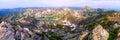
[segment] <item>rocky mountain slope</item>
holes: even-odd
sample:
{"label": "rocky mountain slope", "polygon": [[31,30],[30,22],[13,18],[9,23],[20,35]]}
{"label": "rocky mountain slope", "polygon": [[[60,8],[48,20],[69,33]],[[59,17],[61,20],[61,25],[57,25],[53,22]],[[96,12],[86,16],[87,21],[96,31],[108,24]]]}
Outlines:
{"label": "rocky mountain slope", "polygon": [[112,10],[98,9],[94,9],[89,7],[85,7],[80,10],[75,10],[67,8],[44,8],[28,9],[27,10],[17,13],[19,14],[11,14],[4,17],[1,17],[0,24],[0,39],[3,40],[120,40],[119,33],[120,23],[119,19],[120,21],[120,13],[117,11]]}

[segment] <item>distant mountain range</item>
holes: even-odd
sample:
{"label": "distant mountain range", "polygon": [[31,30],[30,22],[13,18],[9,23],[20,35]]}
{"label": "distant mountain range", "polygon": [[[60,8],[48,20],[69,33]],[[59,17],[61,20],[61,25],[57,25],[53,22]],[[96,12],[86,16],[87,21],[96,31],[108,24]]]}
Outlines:
{"label": "distant mountain range", "polygon": [[10,13],[16,13],[22,11],[23,11],[28,8],[15,8],[13,9],[1,9],[0,12],[0,16],[2,16],[6,15]]}
{"label": "distant mountain range", "polygon": [[19,8],[7,9],[0,9],[0,16],[2,16],[6,15],[10,13],[17,13],[23,11],[25,11],[27,9],[31,9],[44,8],[68,8],[74,10],[79,10],[83,8],[81,7],[27,7],[25,8]]}

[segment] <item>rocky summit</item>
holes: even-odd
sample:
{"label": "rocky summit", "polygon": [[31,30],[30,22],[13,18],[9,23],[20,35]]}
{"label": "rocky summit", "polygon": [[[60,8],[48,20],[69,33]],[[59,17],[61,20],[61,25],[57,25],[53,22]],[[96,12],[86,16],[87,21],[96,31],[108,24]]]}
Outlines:
{"label": "rocky summit", "polygon": [[105,9],[97,8],[95,9],[87,6],[85,7],[84,7],[78,10],[67,8],[28,8],[18,12],[13,12],[10,14],[4,16],[0,16],[0,40],[120,40],[120,12],[118,11]]}

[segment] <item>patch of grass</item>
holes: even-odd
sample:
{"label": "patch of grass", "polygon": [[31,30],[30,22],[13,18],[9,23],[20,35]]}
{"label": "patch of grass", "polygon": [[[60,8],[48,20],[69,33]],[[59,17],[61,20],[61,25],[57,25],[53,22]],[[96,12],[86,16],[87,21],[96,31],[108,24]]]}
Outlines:
{"label": "patch of grass", "polygon": [[118,31],[120,28],[119,26],[118,28],[114,29],[114,32],[109,32],[110,35],[109,36],[108,40],[115,40],[116,39],[118,34]]}
{"label": "patch of grass", "polygon": [[106,24],[110,21],[109,20],[107,17],[103,17],[101,21],[101,23],[105,25]]}
{"label": "patch of grass", "polygon": [[96,27],[97,23],[95,22],[91,23],[87,25],[92,29],[94,29]]}
{"label": "patch of grass", "polygon": [[51,20],[52,19],[56,19],[58,17],[54,15],[51,16],[47,17],[47,18]]}
{"label": "patch of grass", "polygon": [[52,32],[48,32],[49,38],[51,40],[62,40],[62,38],[61,37],[56,35],[56,34]]}

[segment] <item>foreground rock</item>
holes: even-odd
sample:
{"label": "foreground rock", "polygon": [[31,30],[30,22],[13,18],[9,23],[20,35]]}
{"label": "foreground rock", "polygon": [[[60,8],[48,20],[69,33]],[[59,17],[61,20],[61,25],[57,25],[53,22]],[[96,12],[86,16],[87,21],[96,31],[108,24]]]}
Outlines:
{"label": "foreground rock", "polygon": [[89,33],[87,32],[83,32],[81,36],[80,34],[79,40],[84,40],[84,39]]}
{"label": "foreground rock", "polygon": [[109,36],[109,33],[100,25],[98,25],[95,29],[94,28],[92,32],[93,34],[93,40],[107,40]]}
{"label": "foreground rock", "polygon": [[0,25],[0,40],[15,40],[14,36],[14,32],[8,28],[4,27],[6,26],[6,22],[2,22]]}

